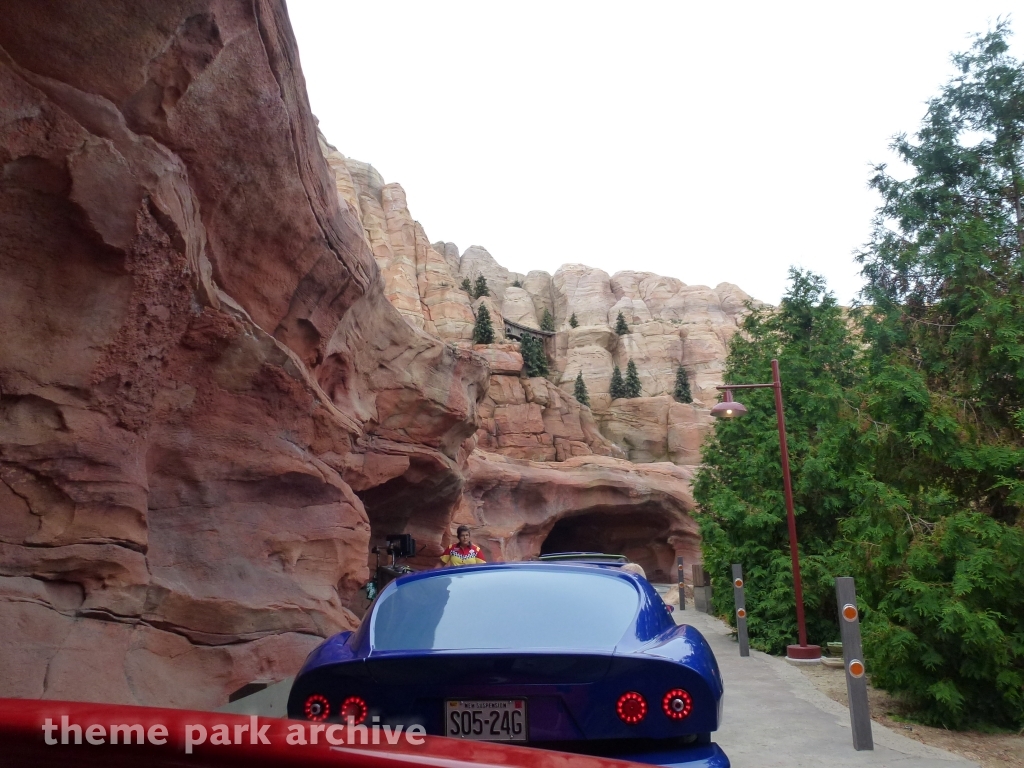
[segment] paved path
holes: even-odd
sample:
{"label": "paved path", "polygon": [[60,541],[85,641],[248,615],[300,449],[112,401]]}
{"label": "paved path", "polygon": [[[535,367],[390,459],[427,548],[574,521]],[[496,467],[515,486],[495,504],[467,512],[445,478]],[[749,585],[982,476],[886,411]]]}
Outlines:
{"label": "paved path", "polygon": [[723,727],[713,735],[729,757],[734,768],[816,768],[856,766],[889,766],[899,768],[977,768],[977,764],[943,750],[927,746],[873,723],[874,750],[857,752],[853,749],[848,708],[822,694],[803,673],[782,659],[752,650],[749,658],[741,658],[728,626],[721,620],[693,610],[676,611],[673,615],[678,623],[687,623],[698,628],[711,644],[720,665],[726,688]]}

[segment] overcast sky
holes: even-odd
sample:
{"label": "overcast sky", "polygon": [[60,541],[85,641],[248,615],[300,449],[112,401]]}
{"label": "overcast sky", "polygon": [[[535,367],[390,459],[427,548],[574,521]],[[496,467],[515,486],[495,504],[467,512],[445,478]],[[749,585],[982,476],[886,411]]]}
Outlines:
{"label": "overcast sky", "polygon": [[[516,271],[555,270],[563,263],[580,262],[612,272],[627,269],[652,271],[694,284],[735,283],[757,298],[776,304],[785,289],[787,269],[793,264],[822,273],[843,304],[855,297],[861,282],[852,253],[866,241],[877,197],[867,186],[871,163],[891,161],[888,145],[894,133],[916,131],[928,100],[953,73],[948,57],[1016,6],[1009,0],[829,3],[735,2],[491,2],[287,0],[313,110],[327,139],[346,155],[373,164],[386,180],[404,186],[412,214],[432,239],[486,247],[503,266]],[[1012,40],[1013,53],[1021,59],[1023,29]]]}

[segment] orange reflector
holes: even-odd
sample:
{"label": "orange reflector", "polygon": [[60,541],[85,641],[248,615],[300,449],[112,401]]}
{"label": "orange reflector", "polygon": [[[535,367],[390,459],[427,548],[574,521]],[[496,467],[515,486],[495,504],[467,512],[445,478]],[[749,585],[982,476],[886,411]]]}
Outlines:
{"label": "orange reflector", "polygon": [[738,618],[745,618],[747,614],[745,610],[746,609],[741,608],[737,610],[737,614]]}
{"label": "orange reflector", "polygon": [[848,621],[855,621],[858,617],[858,611],[855,605],[851,604],[845,604],[843,607],[841,612],[844,619]]}
{"label": "orange reflector", "polygon": [[738,578],[734,580],[734,584],[736,588],[742,588],[743,586],[743,580],[742,578]]}
{"label": "orange reflector", "polygon": [[854,659],[849,663],[848,668],[849,673],[855,678],[859,678],[863,676],[865,672],[865,666],[860,660]]}

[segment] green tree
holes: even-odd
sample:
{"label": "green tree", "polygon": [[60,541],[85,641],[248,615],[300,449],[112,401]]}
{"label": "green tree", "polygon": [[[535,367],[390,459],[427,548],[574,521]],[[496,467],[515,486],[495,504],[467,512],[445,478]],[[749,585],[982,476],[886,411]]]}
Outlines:
{"label": "green tree", "polygon": [[625,380],[625,396],[629,398],[635,398],[641,396],[642,392],[642,388],[635,362],[630,358],[627,365],[627,370]]}
{"label": "green tree", "polygon": [[522,288],[523,286],[521,281],[518,278],[513,281],[512,286],[513,287],[518,288]]}
{"label": "green tree", "polygon": [[473,333],[473,339],[475,344],[490,344],[494,342],[494,334],[492,322],[490,314],[485,304],[481,304],[477,313]]}
{"label": "green tree", "polygon": [[692,403],[693,401],[688,377],[684,367],[680,364],[677,371],[673,396],[675,400],[681,403]]}
{"label": "green tree", "polygon": [[579,324],[574,311],[569,318],[569,325],[573,328],[577,328]]}
{"label": "green tree", "polygon": [[524,333],[520,345],[520,350],[524,363],[524,369],[528,377],[546,376],[548,372],[548,365],[543,343],[529,334]]}
{"label": "green tree", "polygon": [[476,279],[473,290],[473,298],[475,299],[484,296],[490,296],[490,291],[486,279],[483,275],[479,275]]}
{"label": "green tree", "polygon": [[621,311],[617,316],[615,327],[615,332],[621,336],[630,333],[628,325]]}
{"label": "green tree", "polygon": [[548,309],[545,309],[540,323],[540,330],[553,332],[555,329],[555,324],[553,316]]}
{"label": "green tree", "polygon": [[899,135],[892,147],[913,173],[896,178],[879,165],[871,184],[882,196],[871,242],[859,256],[867,282],[862,318],[871,380],[870,417],[881,426],[872,436],[876,458],[872,474],[893,500],[850,522],[846,534],[861,544],[856,553],[870,583],[877,609],[865,616],[865,642],[875,684],[902,693],[933,723],[957,728],[980,720],[1017,728],[1024,725],[1024,566],[1020,560],[1024,495],[1024,95],[1024,66],[1008,55],[1008,25],[1000,23],[967,52],[952,57],[958,73],[931,102],[915,140]]}
{"label": "green tree", "polygon": [[582,375],[582,371],[580,371],[575,379],[574,388],[574,396],[577,401],[583,405],[590,406],[590,402],[587,388]]}
{"label": "green tree", "polygon": [[[819,276],[791,270],[789,287],[778,308],[756,309],[745,317],[741,331],[732,338],[724,379],[728,383],[760,383],[769,379],[773,357],[780,362],[809,639],[816,644],[838,638],[833,576],[847,574],[838,525],[861,504],[872,504],[870,482],[861,487],[861,470],[871,454],[859,443],[860,429],[856,414],[855,388],[863,382],[863,366],[844,313]],[[715,611],[732,619],[731,563],[743,564],[748,604],[750,642],[763,650],[779,654],[798,637],[773,390],[769,389],[743,390],[738,398],[749,408],[742,419],[720,420],[703,449],[703,465],[696,475],[694,488],[705,566],[713,578]]]}
{"label": "green tree", "polygon": [[464,291],[472,297],[473,295],[473,289],[470,281],[468,277],[467,277],[462,280],[461,287],[463,291]]}
{"label": "green tree", "polygon": [[609,394],[613,400],[626,397],[626,390],[620,369],[616,364],[611,375]]}

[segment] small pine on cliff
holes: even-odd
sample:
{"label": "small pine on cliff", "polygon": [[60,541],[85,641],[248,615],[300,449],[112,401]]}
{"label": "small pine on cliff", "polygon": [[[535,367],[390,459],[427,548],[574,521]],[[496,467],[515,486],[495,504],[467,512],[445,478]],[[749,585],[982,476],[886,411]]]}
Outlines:
{"label": "small pine on cliff", "polygon": [[520,346],[520,351],[523,358],[524,368],[528,377],[545,376],[548,374],[548,367],[546,355],[543,347],[543,343],[532,336],[524,333]]}
{"label": "small pine on cliff", "polygon": [[633,360],[629,359],[627,367],[627,371],[625,379],[625,397],[632,398],[640,397],[642,393],[642,388],[637,369]]}
{"label": "small pine on cliff", "polygon": [[475,344],[490,344],[494,342],[494,331],[490,314],[485,304],[481,304],[477,313],[476,320],[473,332],[473,339]]}
{"label": "small pine on cliff", "polygon": [[479,275],[476,279],[473,289],[473,298],[475,299],[484,296],[491,296],[490,291],[486,279],[483,275]]}
{"label": "small pine on cliff", "polygon": [[540,323],[540,330],[552,332],[555,330],[555,324],[553,316],[548,309],[545,309]]}
{"label": "small pine on cliff", "polygon": [[576,315],[574,311],[569,319],[569,325],[573,328],[577,328],[579,324]]}
{"label": "small pine on cliff", "polygon": [[616,320],[615,331],[618,335],[625,335],[630,333],[628,325],[621,311],[619,312]]}
{"label": "small pine on cliff", "polygon": [[609,394],[613,400],[626,397],[626,390],[620,369],[616,364],[613,369],[610,384]]}
{"label": "small pine on cliff", "polygon": [[582,375],[582,371],[580,371],[575,379],[574,388],[574,396],[577,401],[583,405],[590,406],[589,395]]}
{"label": "small pine on cliff", "polygon": [[678,402],[688,404],[693,402],[690,386],[687,373],[681,364],[677,370],[675,385],[673,395],[674,399]]}

